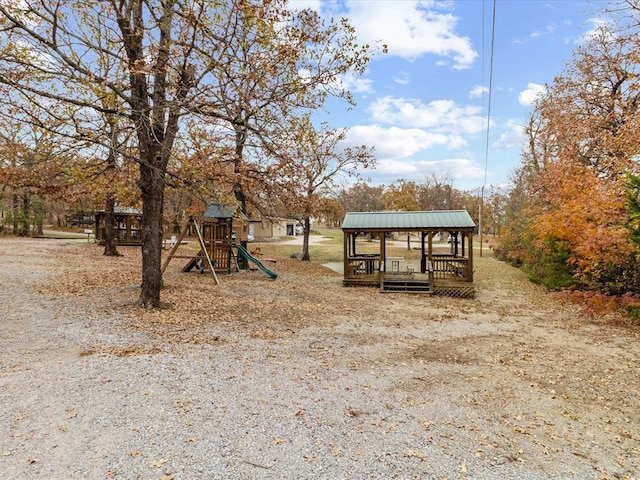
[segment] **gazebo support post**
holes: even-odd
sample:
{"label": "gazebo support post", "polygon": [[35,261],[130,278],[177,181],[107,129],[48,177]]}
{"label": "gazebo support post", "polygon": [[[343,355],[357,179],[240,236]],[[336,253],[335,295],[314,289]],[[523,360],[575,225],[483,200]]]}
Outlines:
{"label": "gazebo support post", "polygon": [[381,231],[380,248],[379,273],[379,276],[382,275],[382,272],[386,272],[386,233],[384,230],[382,233]]}
{"label": "gazebo support post", "polygon": [[349,263],[348,259],[350,255],[350,249],[349,247],[351,238],[353,234],[349,233],[348,235],[343,236],[343,277],[348,279],[349,271],[348,267]]}
{"label": "gazebo support post", "polygon": [[[434,232],[429,232],[428,235],[428,241],[427,262],[432,262],[433,260],[433,240]],[[427,270],[427,266],[425,263],[425,273]]]}
{"label": "gazebo support post", "polygon": [[473,263],[473,232],[470,232],[469,237],[469,244],[468,265],[468,281],[473,282],[473,270],[474,272]]}
{"label": "gazebo support post", "polygon": [[421,259],[420,270],[423,274],[426,270],[426,266],[425,245],[425,240],[426,232],[422,231],[421,233],[420,231],[421,245]]}

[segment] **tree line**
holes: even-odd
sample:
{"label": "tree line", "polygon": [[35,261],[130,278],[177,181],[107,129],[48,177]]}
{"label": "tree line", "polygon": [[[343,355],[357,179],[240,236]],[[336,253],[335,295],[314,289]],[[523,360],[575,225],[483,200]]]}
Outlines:
{"label": "tree line", "polygon": [[[285,0],[162,0],[107,0],[99,3],[64,0],[30,0],[22,2],[0,2],[0,177],[3,211],[9,212],[8,224],[18,234],[40,233],[45,212],[63,214],[69,204],[81,211],[106,210],[108,233],[115,205],[141,206],[144,218],[141,292],[138,304],[149,308],[159,305],[161,284],[160,263],[163,227],[211,201],[237,205],[244,214],[268,216],[293,215],[308,223],[315,216],[337,226],[346,211],[467,209],[485,233],[500,235],[496,255],[524,269],[532,279],[554,289],[570,287],[611,294],[640,293],[640,177],[638,157],[640,138],[640,42],[640,0],[620,0],[611,12],[617,23],[603,24],[580,45],[566,67],[538,98],[525,126],[526,144],[520,167],[513,173],[509,192],[492,186],[487,195],[457,190],[446,175],[431,175],[422,183],[399,180],[387,186],[372,186],[358,180],[358,171],[375,165],[373,151],[365,145],[341,149],[346,130],[326,124],[315,126],[311,116],[332,96],[353,104],[353,97],[340,80],[342,76],[363,74],[372,55],[385,51],[384,45],[359,45],[353,27],[344,19],[324,20],[314,10],[292,10]],[[116,255],[115,242],[107,237],[105,254]],[[340,187],[345,175],[357,178],[349,187]]]}
{"label": "tree line", "polygon": [[312,9],[292,10],[285,0],[108,0],[100,2],[80,2],[69,0],[26,0],[22,2],[0,2],[0,184],[10,199],[11,225],[26,235],[32,222],[41,226],[42,200],[65,203],[83,202],[88,197],[102,205],[106,213],[106,255],[118,254],[112,236],[115,204],[138,205],[142,208],[142,279],[139,306],[158,307],[162,282],[160,266],[165,207],[182,210],[195,203],[214,201],[235,205],[244,213],[255,211],[265,215],[285,210],[307,219],[314,214],[320,199],[343,175],[353,175],[374,163],[371,149],[364,145],[343,149],[339,145],[345,130],[327,125],[315,128],[310,116],[332,96],[353,104],[353,98],[341,80],[345,75],[362,75],[372,55],[385,49],[384,45],[358,45],[353,27],[344,19],[324,19]]}
{"label": "tree line", "polygon": [[455,188],[453,178],[448,174],[426,174],[422,182],[410,181],[399,179],[388,185],[373,185],[363,182],[356,183],[337,190],[323,199],[316,214],[326,225],[338,227],[346,212],[393,211],[463,210],[467,210],[478,226],[482,215],[483,230],[484,234],[497,238],[503,226],[504,212],[507,199],[507,192],[500,188],[492,185],[486,190],[484,202],[479,191],[468,191]]}
{"label": "tree line", "polygon": [[505,205],[505,223],[497,252],[499,257],[523,268],[532,279],[554,289],[568,288],[593,291],[609,295],[640,294],[640,186],[638,156],[640,149],[640,45],[638,40],[640,22],[640,9],[638,0],[619,1],[611,13],[618,21],[601,25],[583,44],[578,46],[563,72],[555,77],[538,98],[525,128],[527,147],[523,152],[521,165],[512,175],[512,187]]}

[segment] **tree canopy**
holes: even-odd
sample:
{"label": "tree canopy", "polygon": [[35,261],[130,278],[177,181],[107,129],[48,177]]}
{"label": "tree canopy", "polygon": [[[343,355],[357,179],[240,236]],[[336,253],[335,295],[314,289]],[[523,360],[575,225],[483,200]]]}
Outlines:
{"label": "tree canopy", "polygon": [[[207,151],[231,152],[233,192],[244,208],[246,192],[244,178],[266,171],[257,161],[261,158],[279,159],[278,151],[265,150],[271,129],[279,122],[300,114],[300,110],[320,107],[329,94],[351,99],[349,93],[338,88],[340,74],[362,72],[368,60],[368,46],[357,46],[353,29],[345,20],[325,22],[312,10],[288,10],[286,0],[175,1],[109,0],[102,2],[79,2],[68,0],[27,0],[16,3],[0,2],[0,85],[9,94],[3,98],[5,115],[12,119],[14,110],[37,111],[25,120],[85,148],[102,148],[102,159],[113,159],[115,154],[139,165],[138,183],[144,219],[142,231],[143,257],[140,306],[158,307],[162,282],[160,264],[165,189],[174,165],[189,171],[188,161],[199,158],[200,145],[192,145],[185,126],[199,123],[215,143],[220,140],[220,131],[233,132],[232,150],[207,145]],[[105,128],[105,120],[133,132],[134,145],[123,148]],[[244,150],[251,135],[257,153],[246,167]],[[185,157],[176,160],[177,144]]]}
{"label": "tree canopy", "polygon": [[626,193],[638,169],[637,156],[640,151],[640,91],[638,81],[640,52],[636,32],[622,32],[604,24],[589,39],[587,43],[577,48],[573,59],[538,100],[525,131],[528,138],[528,148],[523,154],[521,167],[514,174],[514,184],[507,207],[507,225],[499,249],[501,256],[523,266],[533,278],[553,288],[572,286],[597,290],[606,293],[640,292],[640,284],[638,280],[639,250],[628,229],[630,207]]}

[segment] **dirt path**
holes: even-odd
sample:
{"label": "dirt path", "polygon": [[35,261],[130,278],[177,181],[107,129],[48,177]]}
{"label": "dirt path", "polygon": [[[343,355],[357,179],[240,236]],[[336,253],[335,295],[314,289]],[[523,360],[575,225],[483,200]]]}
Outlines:
{"label": "dirt path", "polygon": [[[318,246],[322,246],[324,241],[330,240],[330,238],[327,238],[321,235],[309,235],[308,242],[309,240],[309,245]],[[286,245],[303,245],[304,235],[296,235],[295,238],[287,240],[280,242],[281,244]]]}
{"label": "dirt path", "polygon": [[1,479],[136,478],[211,479],[215,478],[314,479],[322,478],[519,479],[640,479],[640,348],[637,328],[616,325],[611,318],[590,318],[573,306],[565,306],[525,280],[518,271],[488,258],[476,261],[477,299],[467,300],[379,293],[376,289],[343,288],[336,273],[289,259],[277,260],[278,279],[272,282],[259,272],[245,272],[222,278],[219,288],[205,275],[179,273],[179,265],[171,265],[165,276],[164,310],[143,313],[131,307],[137,296],[139,252],[126,249],[123,259],[104,258],[99,248],[81,241],[0,239],[0,475]]}

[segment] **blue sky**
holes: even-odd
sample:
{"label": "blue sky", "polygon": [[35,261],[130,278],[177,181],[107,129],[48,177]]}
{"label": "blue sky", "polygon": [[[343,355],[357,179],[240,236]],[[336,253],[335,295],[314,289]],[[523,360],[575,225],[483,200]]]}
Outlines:
{"label": "blue sky", "polygon": [[510,172],[519,165],[523,137],[521,131],[530,110],[533,97],[562,70],[578,44],[606,18],[602,11],[607,5],[604,1],[550,0],[497,0],[489,138],[487,155],[487,116],[493,0],[424,1],[406,0],[291,0],[292,7],[313,7],[325,15],[348,16],[356,29],[359,42],[372,44],[379,41],[388,45],[389,53],[375,55],[364,78],[347,80],[358,103],[355,108],[347,109],[345,105],[330,103],[331,114],[324,118],[332,127],[349,127],[348,142],[355,145],[365,144],[375,147],[376,169],[362,172],[374,185],[389,184],[399,179],[421,183],[431,175],[452,179],[455,188],[472,191],[484,185],[503,186],[507,184]]}

